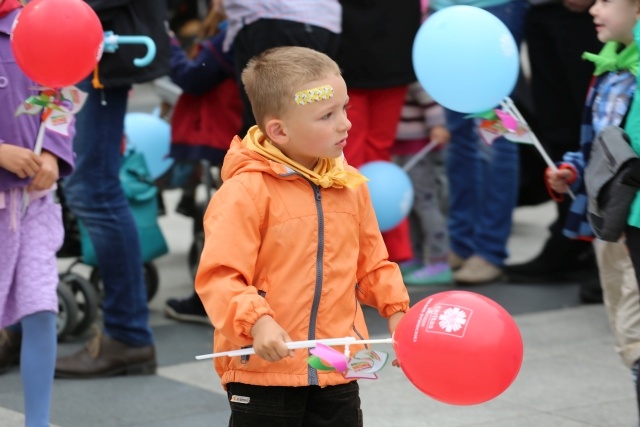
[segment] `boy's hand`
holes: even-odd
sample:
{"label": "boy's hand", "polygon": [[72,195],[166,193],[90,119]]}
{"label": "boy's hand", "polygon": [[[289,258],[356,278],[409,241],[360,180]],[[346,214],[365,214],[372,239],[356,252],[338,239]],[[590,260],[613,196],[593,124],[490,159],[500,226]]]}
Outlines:
{"label": "boy's hand", "polygon": [[[388,318],[388,325],[389,331],[393,337],[393,335],[401,319],[405,314],[404,312],[396,312]],[[398,361],[395,358],[392,362],[392,365],[398,367],[400,366]]]}
{"label": "boy's hand", "polygon": [[41,169],[37,172],[28,189],[29,191],[34,190],[45,190],[50,189],[59,178],[58,158],[50,152],[43,151],[40,157],[42,161]]}
{"label": "boy's hand", "polygon": [[561,194],[567,193],[569,190],[569,182],[574,178],[574,174],[572,170],[568,169],[554,169],[548,168],[546,171],[546,178],[549,184],[549,187],[554,191]]}
{"label": "boy's hand", "polygon": [[429,131],[429,136],[431,140],[437,142],[439,146],[443,146],[449,143],[451,135],[448,129],[445,126],[439,125],[431,128],[430,133]]}
{"label": "boy's hand", "polygon": [[251,329],[251,334],[253,338],[253,347],[256,354],[267,361],[274,362],[278,361],[287,356],[294,357],[294,351],[287,348],[286,343],[292,341],[286,331],[270,316],[264,315],[258,319]]}
{"label": "boy's hand", "polygon": [[40,169],[43,162],[42,158],[29,149],[8,144],[0,144],[0,167],[8,170],[14,173],[20,178],[34,177]]}

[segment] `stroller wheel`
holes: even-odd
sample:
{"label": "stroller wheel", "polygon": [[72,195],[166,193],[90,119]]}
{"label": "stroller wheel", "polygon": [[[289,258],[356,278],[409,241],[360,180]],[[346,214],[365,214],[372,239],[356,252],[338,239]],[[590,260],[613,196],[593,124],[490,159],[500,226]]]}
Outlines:
{"label": "stroller wheel", "polygon": [[61,282],[57,285],[58,307],[58,314],[56,324],[57,337],[59,341],[63,341],[69,335],[73,332],[76,326],[78,317],[78,308],[73,294],[69,288],[65,283]]}
{"label": "stroller wheel", "polygon": [[[147,295],[147,301],[150,301],[157,293],[159,286],[159,274],[155,265],[151,262],[143,263],[143,272]],[[98,268],[93,268],[91,272],[89,280],[98,292],[99,299],[102,300],[104,292],[100,273]]]}
{"label": "stroller wheel", "polygon": [[195,279],[200,259],[201,254],[204,246],[204,232],[201,231],[196,234],[193,242],[189,250],[188,257],[188,262],[189,270],[193,279]]}
{"label": "stroller wheel", "polygon": [[143,264],[144,270],[144,277],[146,286],[147,294],[147,301],[151,301],[156,294],[158,290],[159,286],[159,274],[157,269],[155,265],[151,262],[147,262]]}
{"label": "stroller wheel", "polygon": [[81,335],[93,324],[97,317],[98,311],[99,298],[95,288],[91,283],[79,275],[74,273],[68,273],[60,274],[60,281],[67,285],[73,296],[78,308],[78,314],[77,323],[71,334]]}

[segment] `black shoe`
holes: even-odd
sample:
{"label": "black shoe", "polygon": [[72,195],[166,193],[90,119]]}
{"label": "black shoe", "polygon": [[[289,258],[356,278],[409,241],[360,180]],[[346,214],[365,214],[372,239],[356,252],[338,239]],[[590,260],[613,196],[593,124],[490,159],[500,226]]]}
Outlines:
{"label": "black shoe", "polygon": [[176,208],[176,212],[188,217],[196,218],[197,212],[196,206],[196,202],[194,197],[183,193],[183,194]]}
{"label": "black shoe", "polygon": [[18,365],[20,358],[22,334],[6,328],[0,330],[0,374],[4,373],[10,369],[14,365]]}
{"label": "black shoe", "polygon": [[599,304],[603,303],[603,291],[599,280],[596,275],[596,279],[587,280],[581,283],[579,294],[580,299],[582,303],[587,304]]}
{"label": "black shoe", "polygon": [[576,241],[563,237],[552,237],[548,239],[539,255],[530,261],[520,264],[504,266],[504,270],[510,282],[515,283],[531,283],[542,282],[547,283],[580,282],[597,276],[598,272],[595,256],[591,244],[583,241]]}
{"label": "black shoe", "polygon": [[197,294],[195,293],[189,297],[184,299],[168,299],[165,306],[165,316],[181,321],[205,324],[210,326],[211,324],[203,305]]}

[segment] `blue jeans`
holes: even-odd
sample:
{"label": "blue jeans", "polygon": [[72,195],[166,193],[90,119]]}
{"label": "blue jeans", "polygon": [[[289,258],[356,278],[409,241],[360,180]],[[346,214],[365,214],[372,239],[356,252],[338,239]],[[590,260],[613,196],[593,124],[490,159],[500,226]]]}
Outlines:
{"label": "blue jeans", "polygon": [[[511,231],[513,210],[516,206],[519,186],[519,157],[517,144],[500,137],[490,147],[482,141],[477,130],[477,122],[473,119],[464,119],[467,114],[446,110],[447,125],[453,137],[446,154],[446,165],[449,184],[449,226],[451,250],[463,258],[477,255],[497,266],[502,266],[507,256],[507,241]],[[522,39],[524,18],[528,6],[525,1],[519,0],[502,5],[485,8],[502,20],[509,29],[518,45]]]}
{"label": "blue jeans", "polygon": [[[153,336],[148,322],[149,314],[138,233],[130,208],[119,180],[119,172],[122,161],[121,149],[129,86],[97,90],[92,87],[90,78],[76,85],[89,95],[85,105],[76,116],[76,134],[74,140],[74,150],[76,154],[76,164],[74,173],[64,181],[64,194],[69,207],[75,216],[83,222],[93,243],[104,288],[104,298],[102,303],[105,333],[109,336],[134,347],[153,344]],[[103,97],[106,104],[101,103]]]}

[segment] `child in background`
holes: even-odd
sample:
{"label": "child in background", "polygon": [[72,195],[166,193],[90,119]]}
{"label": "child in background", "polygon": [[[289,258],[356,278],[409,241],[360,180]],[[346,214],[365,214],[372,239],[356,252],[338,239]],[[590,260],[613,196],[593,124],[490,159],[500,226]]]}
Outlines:
{"label": "child in background", "polygon": [[[7,369],[19,355],[24,394],[24,409],[27,427],[48,425],[57,346],[56,324],[58,307],[57,289],[58,279],[56,252],[62,243],[64,233],[60,206],[54,203],[53,190],[59,177],[71,173],[73,166],[72,135],[66,136],[46,130],[40,155],[33,152],[40,123],[40,115],[22,114],[14,118],[15,111],[30,96],[37,95],[37,84],[24,75],[14,60],[10,43],[11,28],[19,12],[20,5],[17,0],[0,0],[0,90],[0,105],[3,109],[0,119],[0,243],[0,328],[0,350],[1,370]],[[22,334],[4,327],[17,323],[21,324]],[[26,211],[21,207],[26,188],[29,199]]]}
{"label": "child in background", "polygon": [[[225,158],[222,170],[223,184],[213,197],[204,218],[206,239],[196,279],[196,287],[214,327],[214,351],[218,352],[252,346],[257,356],[215,358],[215,367],[227,392],[231,407],[230,426],[301,425],[363,426],[358,383],[336,371],[318,371],[307,364],[308,350],[288,350],[286,342],[348,336],[367,339],[368,333],[360,302],[375,307],[388,322],[391,334],[409,307],[409,300],[398,266],[390,261],[377,223],[364,177],[354,168],[347,165],[343,153],[351,125],[346,114],[348,102],[347,89],[337,64],[324,54],[304,47],[282,47],[269,50],[251,60],[241,76],[257,123],[243,139],[235,138]],[[362,349],[362,345],[353,345],[352,354]]]}
{"label": "child in background", "polygon": [[[594,19],[599,40],[606,43],[599,55],[585,53],[584,58],[595,63],[594,79],[587,95],[581,133],[581,151],[566,153],[558,169],[547,169],[546,178],[551,190],[563,194],[571,190],[575,195],[565,225],[564,234],[568,237],[578,239],[593,239],[594,235],[586,219],[587,195],[583,177],[590,155],[594,137],[608,125],[623,126],[633,97],[636,91],[639,58],[633,30],[640,15],[640,2],[636,0],[597,0],[589,10]],[[636,326],[639,320],[640,303],[637,298],[637,292],[624,293],[620,290],[636,287],[633,271],[638,272],[639,265],[632,266],[631,261],[638,251],[628,242],[630,225],[627,229],[627,243],[631,252],[631,260],[622,240],[617,242],[594,241],[604,300],[608,310],[609,320],[616,338],[617,348],[624,361],[633,371],[639,410],[640,406],[640,383],[637,379],[640,351]]]}
{"label": "child in background", "polygon": [[[220,166],[232,140],[241,128],[243,106],[238,86],[234,78],[233,57],[233,47],[227,52],[222,52],[222,44],[226,36],[226,17],[220,7],[213,7],[203,22],[203,36],[207,37],[200,42],[196,56],[190,59],[174,36],[171,40],[171,78],[183,91],[176,104],[171,119],[171,145],[170,156],[176,160],[173,169],[180,176],[179,170],[187,170],[188,180],[183,187],[183,194],[176,211],[193,217],[195,221],[202,222],[201,213],[196,207],[195,192],[202,175],[199,165],[201,161],[206,160],[210,166]],[[183,298],[172,298],[166,301],[165,313],[168,317],[182,321],[210,324],[204,308],[195,290],[190,296]]]}
{"label": "child in background", "polygon": [[452,283],[453,277],[448,260],[450,249],[449,244],[447,223],[441,203],[442,185],[444,174],[437,175],[444,158],[441,148],[449,142],[450,134],[446,127],[444,111],[424,90],[418,81],[409,86],[407,97],[398,126],[396,140],[393,150],[396,161],[403,166],[432,141],[439,144],[407,171],[414,187],[414,202],[410,220],[411,233],[414,258],[399,264],[406,285],[427,285]]}

